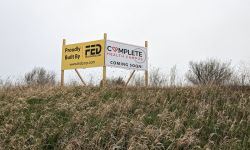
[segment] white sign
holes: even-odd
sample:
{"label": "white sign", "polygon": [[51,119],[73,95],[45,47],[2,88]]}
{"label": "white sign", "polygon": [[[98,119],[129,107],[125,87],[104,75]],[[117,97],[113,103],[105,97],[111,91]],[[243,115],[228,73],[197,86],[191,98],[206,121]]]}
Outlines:
{"label": "white sign", "polygon": [[147,52],[147,48],[139,46],[132,45],[118,42],[108,40],[106,41],[105,58],[105,62],[106,66],[116,67],[121,68],[139,70],[146,70],[148,69]]}

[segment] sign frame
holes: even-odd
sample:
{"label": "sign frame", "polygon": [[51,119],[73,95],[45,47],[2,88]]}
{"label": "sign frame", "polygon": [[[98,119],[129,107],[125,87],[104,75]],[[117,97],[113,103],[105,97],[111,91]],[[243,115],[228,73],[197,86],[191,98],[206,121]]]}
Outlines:
{"label": "sign frame", "polygon": [[[79,44],[83,44],[100,41],[104,41],[103,46],[103,62],[101,65],[93,66],[96,67],[101,67],[103,68],[103,72],[101,84],[103,86],[107,85],[106,84],[106,77],[107,72],[106,67],[107,67],[106,60],[106,49],[107,41],[110,41],[115,42],[117,41],[107,40],[107,33],[104,33],[104,38],[101,40],[92,41],[83,43],[76,43]],[[120,42],[116,42],[119,43],[132,46],[145,48],[146,53],[145,60],[146,61],[146,65],[144,69],[138,69],[135,68],[130,75],[126,83],[125,84],[126,87],[134,74],[136,70],[140,71],[144,71],[145,83],[145,87],[148,87],[148,41],[145,41],[144,46],[144,47],[131,44],[124,43]],[[64,86],[64,71],[70,69],[74,69],[80,79],[83,84],[83,85],[87,85],[86,84],[80,74],[78,70],[76,70],[83,67],[70,68],[64,67],[63,66],[63,51],[66,46],[70,46],[68,45],[66,45],[66,39],[63,39],[62,46],[62,53],[61,70],[61,86]],[[90,66],[85,68],[94,68]],[[127,69],[133,69],[131,68],[124,68]],[[75,44],[71,44],[69,45],[73,45]],[[110,66],[113,67],[115,66]],[[118,67],[121,68],[123,67]]]}

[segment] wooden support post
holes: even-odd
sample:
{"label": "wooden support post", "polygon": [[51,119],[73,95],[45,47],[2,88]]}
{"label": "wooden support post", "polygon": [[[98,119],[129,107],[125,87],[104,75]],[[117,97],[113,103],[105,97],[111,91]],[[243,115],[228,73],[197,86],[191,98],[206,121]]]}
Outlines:
{"label": "wooden support post", "polygon": [[[148,70],[145,70],[145,87],[148,87]],[[147,50],[147,52],[145,53],[147,53],[146,57],[147,57],[146,59],[148,59],[148,46],[148,41],[145,41],[145,46]],[[148,65],[148,64],[147,63],[147,65]],[[147,67],[148,69],[148,66]]]}
{"label": "wooden support post", "polygon": [[86,84],[80,74],[76,68],[75,71],[83,84],[84,85],[86,86]]}
{"label": "wooden support post", "polygon": [[[64,71],[61,67],[61,86],[64,86]],[[63,50],[63,48],[66,44],[66,39],[63,39],[62,48]]]}
{"label": "wooden support post", "polygon": [[126,88],[127,86],[130,81],[132,77],[135,72],[135,70],[133,70],[133,71],[130,75],[125,85]]}
{"label": "wooden support post", "polygon": [[105,86],[106,84],[106,66],[103,66],[103,73],[102,86]]}
{"label": "wooden support post", "polygon": [[61,86],[64,86],[64,70],[61,70]]}
{"label": "wooden support post", "polygon": [[[106,70],[105,57],[105,52],[104,55],[104,60],[103,73],[102,86],[104,87],[106,84]],[[107,33],[104,33],[104,52],[106,47]]]}

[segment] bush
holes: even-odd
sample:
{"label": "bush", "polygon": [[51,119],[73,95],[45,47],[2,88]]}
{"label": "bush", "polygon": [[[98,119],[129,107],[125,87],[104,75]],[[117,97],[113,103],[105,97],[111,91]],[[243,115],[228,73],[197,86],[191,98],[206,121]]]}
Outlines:
{"label": "bush", "polygon": [[[118,78],[111,79],[107,79],[106,81],[106,85],[111,86],[125,86],[125,82],[122,77],[118,77]],[[102,86],[103,85],[103,81],[101,79],[100,85]]]}
{"label": "bush", "polygon": [[134,75],[131,80],[132,81],[130,81],[132,86],[138,86],[136,87],[144,86],[145,82],[145,76],[143,75],[137,74],[139,75]]}
{"label": "bush", "polygon": [[56,83],[55,78],[56,76],[54,72],[51,72],[47,71],[43,68],[34,68],[33,70],[25,74],[25,78],[24,79],[26,84],[31,85],[33,84],[38,85],[43,85],[50,84],[54,85]]}
{"label": "bush", "polygon": [[230,80],[231,76],[232,76],[233,72],[230,66],[230,63],[226,62],[221,62],[217,60],[213,59],[209,59],[205,61],[196,62],[192,62],[192,60],[189,64],[189,70],[187,74],[186,75],[187,80],[193,84],[196,85],[209,85],[213,84],[217,85],[221,85],[226,83],[226,81]]}
{"label": "bush", "polygon": [[107,83],[111,85],[124,86],[125,84],[125,83],[122,77],[118,77],[118,78],[107,80],[109,82]]}

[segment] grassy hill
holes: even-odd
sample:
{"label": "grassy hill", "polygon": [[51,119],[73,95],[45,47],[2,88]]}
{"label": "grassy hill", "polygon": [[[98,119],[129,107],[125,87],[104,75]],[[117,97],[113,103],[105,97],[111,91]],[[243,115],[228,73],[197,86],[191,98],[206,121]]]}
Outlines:
{"label": "grassy hill", "polygon": [[198,87],[153,89],[135,88],[109,88],[87,87],[55,87],[47,86],[45,87],[20,87],[4,88],[0,89],[0,149],[111,149],[134,149],[136,150],[155,149],[250,149],[250,87]]}

